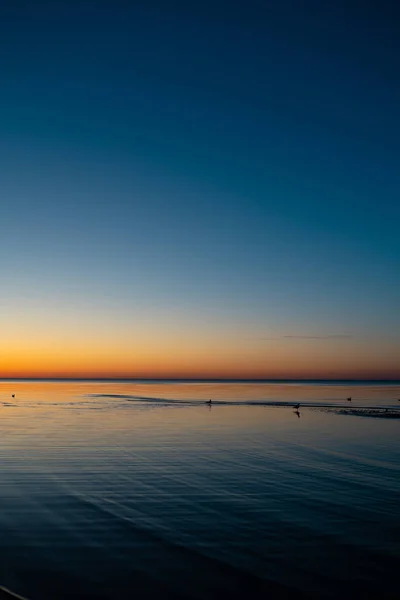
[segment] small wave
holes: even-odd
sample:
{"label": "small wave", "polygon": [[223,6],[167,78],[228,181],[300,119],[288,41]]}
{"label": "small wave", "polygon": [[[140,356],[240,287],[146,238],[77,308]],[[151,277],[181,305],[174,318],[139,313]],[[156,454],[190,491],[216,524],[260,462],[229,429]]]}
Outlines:
{"label": "small wave", "polygon": [[164,402],[183,402],[185,401],[173,400],[165,398],[155,397],[150,397],[133,395],[113,394],[89,394],[85,397],[96,398],[104,398],[119,399],[123,399],[131,401],[141,401]]}
{"label": "small wave", "polygon": [[0,587],[0,600],[6,600],[8,599],[13,600],[11,599],[18,600],[27,600],[27,599],[11,591],[5,587],[1,586]]}
{"label": "small wave", "polygon": [[[246,567],[234,566],[220,557],[210,555],[197,546],[192,544],[189,536],[181,536],[177,538],[173,530],[160,523],[156,524],[152,519],[147,519],[145,513],[130,506],[127,512],[123,503],[113,500],[104,498],[100,499],[92,495],[82,494],[75,490],[69,489],[69,494],[79,503],[92,510],[124,525],[138,541],[146,544],[153,543],[164,550],[166,554],[185,564],[187,568],[202,568],[206,570],[212,570],[215,578],[218,572],[231,597],[235,586],[250,592],[257,592],[257,598],[272,597],[278,599],[287,599],[306,600],[306,596],[299,590],[295,590],[285,584],[277,582],[271,579],[265,579],[250,571]],[[207,586],[202,596],[207,596]]]}

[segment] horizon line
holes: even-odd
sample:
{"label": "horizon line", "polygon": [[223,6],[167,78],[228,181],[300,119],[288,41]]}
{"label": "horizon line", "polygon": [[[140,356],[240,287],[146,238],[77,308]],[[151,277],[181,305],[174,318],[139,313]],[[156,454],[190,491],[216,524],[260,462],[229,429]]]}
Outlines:
{"label": "horizon line", "polygon": [[162,382],[166,381],[173,382],[250,382],[336,382],[387,382],[400,383],[400,378],[361,378],[357,377],[349,378],[342,378],[338,377],[332,378],[308,378],[304,377],[272,378],[231,378],[227,377],[215,378],[187,377],[94,377],[72,377],[0,377],[0,381],[83,381],[108,381],[123,382],[158,381]]}

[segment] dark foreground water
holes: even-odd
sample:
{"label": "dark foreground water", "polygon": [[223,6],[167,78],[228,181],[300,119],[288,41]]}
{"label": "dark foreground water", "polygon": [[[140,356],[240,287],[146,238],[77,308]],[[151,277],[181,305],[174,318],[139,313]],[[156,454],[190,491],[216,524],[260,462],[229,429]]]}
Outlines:
{"label": "dark foreground water", "polygon": [[[66,382],[60,383],[1,382],[0,387],[0,584],[32,600],[136,598],[184,599],[255,598],[399,598],[400,548],[400,423],[400,385],[223,384]],[[304,405],[297,415],[288,404],[299,401]],[[215,402],[210,408],[203,403],[211,396]]]}

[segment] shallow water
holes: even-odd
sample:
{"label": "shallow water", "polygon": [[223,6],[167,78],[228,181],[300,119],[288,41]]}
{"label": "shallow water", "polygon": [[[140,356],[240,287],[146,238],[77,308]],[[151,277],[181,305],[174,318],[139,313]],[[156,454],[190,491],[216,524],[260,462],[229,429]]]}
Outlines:
{"label": "shallow water", "polygon": [[[276,598],[398,598],[400,519],[400,420],[364,417],[339,413],[351,394],[351,408],[364,407],[399,409],[400,385],[350,385],[194,383],[1,382],[0,393],[0,584],[34,600],[77,598],[219,598],[223,597]],[[285,403],[301,402],[300,417]],[[203,403],[211,396],[215,402],[210,408]]]}

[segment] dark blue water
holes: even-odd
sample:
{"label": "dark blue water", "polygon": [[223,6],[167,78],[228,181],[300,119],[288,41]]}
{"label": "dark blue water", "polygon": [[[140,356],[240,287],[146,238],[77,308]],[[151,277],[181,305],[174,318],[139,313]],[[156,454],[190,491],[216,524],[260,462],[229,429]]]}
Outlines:
{"label": "dark blue water", "polygon": [[[351,410],[346,403],[347,387],[311,384],[133,383],[64,382],[60,383],[0,383],[0,584],[33,600],[77,598],[237,598],[398,598],[400,519],[400,420],[395,418],[400,404],[400,386],[358,384],[352,388]],[[296,414],[287,404],[300,400],[307,405]],[[209,407],[202,403],[212,394],[215,404]]]}

